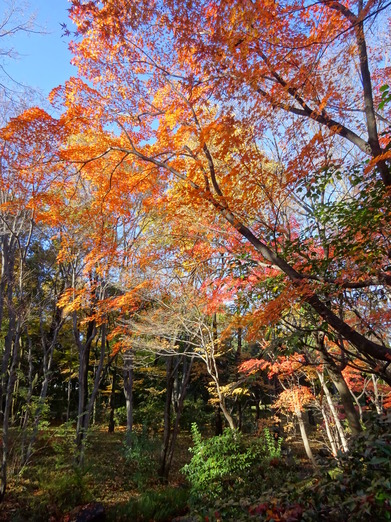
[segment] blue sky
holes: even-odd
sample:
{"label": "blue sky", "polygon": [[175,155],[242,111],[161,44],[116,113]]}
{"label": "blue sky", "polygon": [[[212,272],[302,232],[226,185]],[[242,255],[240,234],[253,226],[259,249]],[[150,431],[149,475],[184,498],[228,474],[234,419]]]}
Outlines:
{"label": "blue sky", "polygon": [[[30,0],[23,16],[26,21],[31,14],[35,14],[35,22],[46,34],[28,34],[21,32],[17,33],[13,38],[1,42],[3,48],[12,46],[20,56],[15,60],[7,60],[4,64],[6,71],[15,80],[31,87],[39,89],[46,97],[53,87],[63,83],[72,75],[76,75],[76,69],[70,65],[71,55],[68,49],[69,37],[63,37],[60,23],[66,23],[70,26],[67,9],[70,5],[67,0]],[[9,4],[9,0],[0,0],[0,15]],[[19,0],[15,0],[17,6],[23,3]]]}

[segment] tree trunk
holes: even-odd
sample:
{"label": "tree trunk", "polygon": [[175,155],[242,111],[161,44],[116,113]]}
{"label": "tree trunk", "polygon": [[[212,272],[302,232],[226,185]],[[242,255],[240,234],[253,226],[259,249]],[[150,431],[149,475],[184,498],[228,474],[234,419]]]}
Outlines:
{"label": "tree trunk", "polygon": [[96,402],[97,396],[103,373],[104,360],[106,349],[106,325],[104,322],[101,327],[101,345],[99,362],[95,374],[93,388],[84,412],[83,411],[81,426],[81,433],[80,441],[78,445],[78,462],[80,466],[83,466],[85,453],[85,442],[89,427],[94,406]]}
{"label": "tree trunk", "polygon": [[72,383],[71,378],[68,379],[67,388],[67,403],[66,418],[66,422],[68,423],[70,419],[70,405],[71,399]]}
{"label": "tree trunk", "polygon": [[[0,406],[1,414],[3,414],[4,400],[5,402],[4,391],[7,390],[8,376],[8,372],[10,364],[12,351],[12,344],[14,339],[16,327],[16,315],[13,300],[14,274],[13,265],[6,267],[6,273],[5,277],[7,281],[6,299],[8,306],[8,323],[7,334],[4,340],[4,350],[1,364],[0,383]],[[7,261],[14,263],[14,259],[12,256],[12,260]]]}
{"label": "tree trunk", "polygon": [[76,434],[76,441],[77,451],[80,456],[82,452],[83,440],[86,435],[84,431],[85,420],[84,418],[87,413],[86,408],[88,396],[88,369],[90,354],[90,350],[93,339],[96,336],[95,321],[89,321],[87,326],[86,339],[83,344],[80,340],[80,333],[77,324],[77,317],[76,312],[74,312],[73,321],[73,329],[74,335],[79,352],[78,392],[78,410]]}
{"label": "tree trunk", "polygon": [[222,420],[220,407],[217,407],[215,411],[215,436],[217,436],[222,435],[223,431],[223,424]]}
{"label": "tree trunk", "polygon": [[183,411],[185,398],[187,393],[187,389],[190,378],[194,358],[192,357],[189,363],[185,354],[182,358],[182,378],[177,390],[178,394],[175,410],[175,421],[171,433],[166,459],[165,468],[162,475],[165,482],[167,482],[171,468],[174,453],[176,445],[176,442],[179,431],[179,424]]}
{"label": "tree trunk", "polygon": [[6,491],[7,483],[8,460],[9,452],[9,437],[10,417],[13,395],[16,378],[16,372],[19,356],[19,341],[20,343],[18,332],[16,332],[12,353],[12,358],[5,397],[5,404],[3,418],[3,428],[1,449],[0,478],[0,504],[3,499]]}
{"label": "tree trunk", "polygon": [[222,411],[224,416],[228,423],[230,429],[233,430],[237,429],[236,423],[235,422],[232,416],[229,412],[226,406],[225,399],[223,396],[219,395],[220,401],[220,407]]}
{"label": "tree trunk", "polygon": [[110,396],[110,416],[109,420],[108,431],[109,433],[113,433],[115,429],[114,415],[115,411],[115,398],[116,376],[116,369],[114,365],[113,367],[112,388]]}
{"label": "tree trunk", "polygon": [[382,404],[379,396],[378,387],[378,378],[374,375],[372,373],[371,377],[374,393],[374,397],[373,401],[378,415],[382,415],[384,412]]}
{"label": "tree trunk", "polygon": [[352,395],[347,385],[345,380],[340,372],[335,373],[335,372],[327,367],[327,370],[340,396],[341,400],[344,410],[352,435],[358,435],[362,430],[359,414],[355,408]]}
{"label": "tree trunk", "polygon": [[329,440],[333,457],[337,457],[337,446],[330,425],[327,414],[323,405],[322,403],[321,408],[321,412],[324,420],[327,436]]}
{"label": "tree trunk", "polygon": [[166,462],[169,445],[170,434],[171,426],[171,406],[174,383],[174,374],[173,370],[174,362],[174,357],[169,357],[166,361],[166,396],[164,412],[164,426],[162,447],[161,451],[160,460],[160,465],[158,470],[158,474],[161,478],[165,477]]}
{"label": "tree trunk", "polygon": [[343,427],[341,423],[339,418],[338,413],[333,402],[330,392],[326,384],[324,379],[324,375],[319,372],[317,372],[319,378],[329,407],[334,419],[335,424],[340,438],[343,449],[346,453],[348,451],[348,447]]}
{"label": "tree trunk", "polygon": [[336,388],[339,394],[350,429],[353,435],[356,435],[362,431],[359,415],[354,405],[353,397],[340,370],[335,362],[329,354],[324,343],[324,335],[321,334],[317,336],[317,346],[326,369]]}
{"label": "tree trunk", "polygon": [[43,380],[41,385],[41,389],[37,407],[34,419],[34,425],[26,454],[22,462],[22,466],[25,466],[28,462],[33,452],[34,445],[36,440],[39,428],[39,425],[46,400],[49,384],[50,382],[54,351],[57,341],[59,332],[63,324],[62,314],[59,308],[56,312],[51,325],[51,336],[49,346],[47,346],[47,340],[41,331],[41,341],[43,356],[42,362],[43,368]]}
{"label": "tree trunk", "polygon": [[301,411],[298,408],[295,412],[298,422],[300,431],[304,446],[307,456],[312,463],[315,468],[317,468],[317,464],[313,455],[309,442],[304,422]]}
{"label": "tree trunk", "polygon": [[133,354],[131,351],[127,351],[124,357],[124,364],[123,389],[126,402],[126,416],[127,420],[126,427],[126,441],[129,446],[131,442],[131,437],[133,426],[133,382],[134,378],[133,361]]}

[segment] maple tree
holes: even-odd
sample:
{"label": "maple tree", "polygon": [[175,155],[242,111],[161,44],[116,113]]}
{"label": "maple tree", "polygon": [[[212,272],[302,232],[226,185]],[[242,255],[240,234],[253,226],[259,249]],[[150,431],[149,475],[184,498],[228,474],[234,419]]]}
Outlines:
{"label": "maple tree", "polygon": [[[208,214],[212,211],[233,226],[233,234],[245,238],[262,259],[256,260],[284,275],[284,283],[275,303],[277,310],[296,301],[310,306],[331,329],[348,342],[389,382],[390,350],[386,343],[387,330],[376,324],[368,331],[369,315],[351,312],[350,297],[354,291],[366,298],[374,287],[388,288],[388,275],[389,171],[387,143],[379,136],[388,116],[388,106],[383,107],[384,117],[375,112],[377,87],[388,77],[375,45],[365,34],[365,23],[383,10],[378,2],[354,3],[322,2],[318,4],[250,2],[202,2],[190,6],[170,0],[159,4],[118,2],[74,2],[70,12],[80,37],[72,45],[79,72],[90,84],[74,78],[52,95],[68,107],[68,117],[82,128],[94,127],[94,145],[68,149],[67,156],[87,167],[102,157],[113,164],[112,186],[118,181],[116,165],[125,166],[138,189],[150,194],[155,205],[164,204],[165,212],[190,205]],[[337,212],[343,204],[355,218],[343,229],[342,241],[338,241],[338,228],[343,223]],[[278,160],[271,161],[270,134],[278,146]],[[357,63],[362,80],[362,87],[353,80],[353,66]],[[360,249],[373,256],[371,269],[366,267]],[[361,249],[348,242],[349,237],[362,244]],[[343,299],[343,315],[339,313],[337,303]],[[360,197],[365,204],[364,210],[356,204]],[[308,199],[299,200],[304,187]],[[306,225],[318,222],[318,231]],[[380,302],[376,311],[386,315]],[[341,87],[338,75],[343,75],[345,84]],[[368,69],[371,58],[375,71]],[[326,224],[332,216],[334,227]],[[311,192],[315,182],[317,193]]]}
{"label": "maple tree", "polygon": [[304,407],[313,402],[315,398],[310,388],[300,382],[305,364],[305,358],[301,355],[297,355],[290,357],[279,356],[275,361],[265,360],[250,360],[243,363],[240,368],[242,372],[247,372],[252,373],[261,369],[267,370],[269,379],[276,375],[282,389],[273,405],[276,409],[286,413],[292,413],[296,417],[307,456],[314,466],[317,466],[312,450],[310,446],[303,416]]}
{"label": "maple tree", "polygon": [[198,359],[204,364],[208,375],[211,380],[210,385],[214,392],[220,408],[231,429],[235,429],[235,422],[226,404],[226,397],[229,393],[229,386],[222,385],[218,360],[227,350],[224,344],[224,340],[219,334],[217,330],[216,318],[206,314],[206,303],[202,295],[196,295],[200,290],[188,285],[171,282],[170,289],[161,299],[150,296],[150,310],[135,314],[129,324],[132,346],[141,348],[174,358],[179,354],[183,354],[192,360]]}

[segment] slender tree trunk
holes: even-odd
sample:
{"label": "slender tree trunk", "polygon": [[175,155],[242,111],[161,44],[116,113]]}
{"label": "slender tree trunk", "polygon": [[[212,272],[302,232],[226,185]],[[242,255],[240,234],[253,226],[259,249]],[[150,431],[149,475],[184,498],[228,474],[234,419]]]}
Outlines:
{"label": "slender tree trunk", "polygon": [[57,324],[52,324],[52,335],[49,346],[47,348],[45,336],[41,333],[41,341],[43,356],[43,378],[37,408],[35,414],[33,431],[29,443],[26,454],[22,462],[22,467],[27,464],[32,454],[38,433],[39,426],[46,401],[51,375],[54,351],[57,341],[59,332],[63,324],[61,312],[55,313],[58,320]]}
{"label": "slender tree trunk", "polygon": [[231,430],[235,430],[236,426],[235,422],[232,416],[228,410],[226,404],[225,397],[221,390],[220,385],[220,381],[219,372],[216,359],[216,355],[215,350],[217,345],[218,337],[217,314],[214,312],[212,320],[212,342],[210,348],[208,348],[209,353],[207,354],[206,359],[207,370],[209,374],[212,378],[215,384],[220,408]]}
{"label": "slender tree trunk", "polygon": [[67,403],[66,418],[66,422],[68,423],[70,419],[70,405],[71,399],[72,383],[71,378],[68,379],[67,388]]}
{"label": "slender tree trunk", "polygon": [[[31,404],[33,393],[33,369],[32,346],[32,340],[27,330],[26,332],[28,344],[28,354],[27,358],[28,364],[28,374],[27,372],[28,389],[25,406],[25,413],[22,420],[21,427],[24,432],[27,428],[28,423],[31,411]],[[23,354],[21,357],[23,358]]]}
{"label": "slender tree trunk", "polygon": [[82,455],[83,441],[86,435],[84,431],[85,420],[88,396],[88,370],[90,355],[90,350],[92,342],[96,334],[95,321],[89,321],[86,334],[86,341],[81,344],[80,337],[80,333],[78,329],[76,312],[74,312],[73,321],[73,327],[74,335],[79,351],[79,358],[78,405],[78,410],[76,434],[76,446],[79,457]]}
{"label": "slender tree trunk", "polygon": [[371,377],[374,393],[374,402],[373,400],[378,415],[382,415],[384,413],[383,409],[379,395],[378,388],[378,378],[374,375],[372,373]]}
{"label": "slender tree trunk", "polygon": [[6,296],[6,301],[8,305],[8,325],[7,334],[4,340],[4,349],[1,363],[0,386],[0,407],[2,413],[5,400],[4,393],[7,389],[8,377],[8,372],[11,360],[12,348],[12,344],[14,339],[16,327],[16,315],[13,302],[14,274],[14,255],[12,259],[8,259],[8,262],[13,264],[6,267],[5,277],[7,281]]}
{"label": "slender tree trunk", "polygon": [[233,418],[229,412],[226,406],[225,398],[224,397],[220,395],[220,407],[222,411],[224,416],[228,423],[230,429],[233,430],[237,429],[236,423],[235,422]]}
{"label": "slender tree trunk", "polygon": [[162,476],[167,483],[169,475],[171,469],[174,453],[176,446],[177,437],[179,433],[180,420],[183,412],[185,398],[187,393],[187,389],[190,378],[193,361],[193,357],[188,361],[187,357],[183,355],[182,360],[183,370],[181,382],[178,391],[178,398],[175,410],[175,421],[172,430],[167,453],[166,458],[165,468]]}
{"label": "slender tree trunk", "polygon": [[359,415],[354,405],[352,394],[340,370],[331,356],[330,356],[324,343],[324,334],[317,336],[317,346],[326,369],[336,388],[339,394],[350,429],[353,435],[356,435],[362,431]]}
{"label": "slender tree trunk", "polygon": [[89,423],[90,424],[93,426],[95,426],[96,422],[97,408],[97,400],[95,400],[92,407],[92,418]]}
{"label": "slender tree trunk", "polygon": [[124,367],[123,384],[123,388],[126,404],[126,441],[129,446],[131,442],[131,436],[133,428],[133,383],[134,379],[133,358],[133,354],[131,351],[127,351],[124,357]]}
{"label": "slender tree trunk", "polygon": [[115,410],[115,398],[116,376],[116,369],[114,365],[113,366],[112,387],[110,397],[110,416],[109,420],[108,431],[109,433],[113,433],[115,428],[114,416]]}
{"label": "slender tree trunk", "polygon": [[106,349],[106,324],[102,324],[101,329],[100,359],[95,374],[93,388],[84,412],[83,411],[81,426],[81,435],[78,447],[78,464],[83,467],[85,454],[85,442],[89,427],[94,406],[96,401],[103,372],[104,361]]}
{"label": "slender tree trunk", "polygon": [[[235,356],[237,368],[239,365],[242,353],[242,329],[240,326],[237,330],[237,351]],[[237,397],[238,415],[238,427],[239,431],[242,431],[243,414],[242,409],[243,405],[242,404],[242,400],[240,396]],[[236,373],[236,378],[238,378],[238,373]]]}
{"label": "slender tree trunk", "polygon": [[360,425],[361,425],[363,419],[362,417],[363,413],[361,403],[360,405],[359,398],[360,398],[362,394],[358,395],[360,396],[358,397],[352,392],[351,392],[353,399],[357,407],[357,409],[359,417]]}
{"label": "slender tree trunk", "polygon": [[16,331],[12,354],[12,360],[10,369],[5,397],[5,404],[3,418],[3,429],[1,451],[0,485],[0,504],[3,499],[6,491],[7,483],[8,461],[10,447],[9,446],[9,436],[10,418],[13,395],[16,378],[16,373],[19,357],[19,345],[20,341],[18,333]]}
{"label": "slender tree trunk", "polygon": [[174,357],[168,357],[166,361],[166,397],[164,411],[164,423],[163,440],[161,453],[160,458],[160,464],[158,474],[161,478],[165,477],[166,462],[169,445],[170,434],[171,428],[171,408],[172,398],[174,383],[174,374],[173,370],[174,364]]}
{"label": "slender tree trunk", "polygon": [[323,373],[317,372],[319,378],[329,407],[334,419],[335,424],[340,438],[343,449],[346,453],[348,450],[348,445],[346,439],[344,430],[339,418],[338,413],[333,402],[330,392],[325,382]]}
{"label": "slender tree trunk", "polygon": [[315,468],[317,468],[317,464],[314,457],[309,443],[308,436],[306,431],[305,424],[303,418],[302,413],[299,408],[295,412],[296,416],[298,420],[299,427],[305,450],[308,458],[311,462]]}
{"label": "slender tree trunk", "polygon": [[332,452],[332,454],[335,458],[337,455],[337,447],[334,436],[333,436],[328,417],[324,407],[322,403],[321,407],[321,410],[322,416],[324,420],[327,436],[329,440]]}
{"label": "slender tree trunk", "polygon": [[16,417],[15,412],[16,414],[18,397],[20,385],[20,355],[19,358],[19,365],[15,373],[16,375],[15,380],[12,397],[11,404],[10,418],[10,422],[11,426],[15,425]]}
{"label": "slender tree trunk", "polygon": [[[28,390],[25,403],[25,411],[21,421],[22,436],[21,443],[21,448],[20,452],[21,456],[21,466],[25,459],[26,446],[27,438],[27,430],[31,412],[32,401],[33,391],[33,372],[32,349],[32,343],[31,338],[27,330],[26,334],[28,342],[28,372],[27,376],[28,386]],[[21,358],[23,358],[23,354],[21,354]]]}

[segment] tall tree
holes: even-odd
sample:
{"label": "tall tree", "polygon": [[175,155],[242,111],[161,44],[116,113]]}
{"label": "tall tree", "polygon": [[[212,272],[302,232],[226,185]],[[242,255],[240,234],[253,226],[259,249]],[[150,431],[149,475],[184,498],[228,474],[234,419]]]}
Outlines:
{"label": "tall tree", "polygon": [[[312,5],[299,2],[201,2],[190,5],[168,0],[159,4],[119,2],[82,2],[74,0],[71,15],[81,39],[72,45],[79,71],[93,86],[74,79],[55,92],[69,107],[69,117],[81,125],[94,125],[95,146],[68,150],[69,157],[88,168],[91,162],[107,156],[117,165],[128,165],[128,174],[158,201],[178,207],[189,205],[209,213],[211,209],[252,245],[266,266],[273,267],[284,276],[286,290],[282,293],[280,301],[299,300],[314,309],[324,323],[349,343],[391,383],[386,331],[368,332],[366,316],[352,321],[348,314],[339,314],[334,297],[348,288],[352,290],[389,285],[387,240],[382,242],[381,251],[369,274],[353,249],[341,252],[341,266],[351,266],[344,259],[351,257],[358,270],[329,270],[327,277],[320,276],[308,260],[306,249],[297,242],[295,252],[290,247],[292,233],[301,240],[312,214],[303,219],[300,210],[286,212],[287,202],[300,198],[300,191],[318,179],[342,187],[359,216],[349,234],[357,239],[367,236],[362,213],[354,206],[360,197],[365,203],[365,222],[372,222],[371,239],[381,239],[389,226],[389,200],[387,192],[390,181],[387,143],[381,144],[378,128],[387,120],[387,115],[379,117],[375,110],[374,86],[368,61],[373,58],[377,82],[384,81],[387,72],[376,54],[376,42],[368,42],[364,24],[381,13],[383,4],[371,1],[354,3],[323,2]],[[279,143],[280,154],[273,166],[264,154],[270,137]],[[314,242],[313,253],[321,264],[325,256],[319,237],[313,234],[302,243]],[[280,216],[295,216],[295,229]],[[338,216],[337,200],[330,198],[329,205]],[[362,83],[355,81],[354,72],[357,62]],[[108,126],[118,130],[110,135],[102,130]],[[113,169],[112,183],[116,184],[117,174]],[[369,165],[356,166],[368,158]],[[277,117],[286,112],[284,121]]]}

